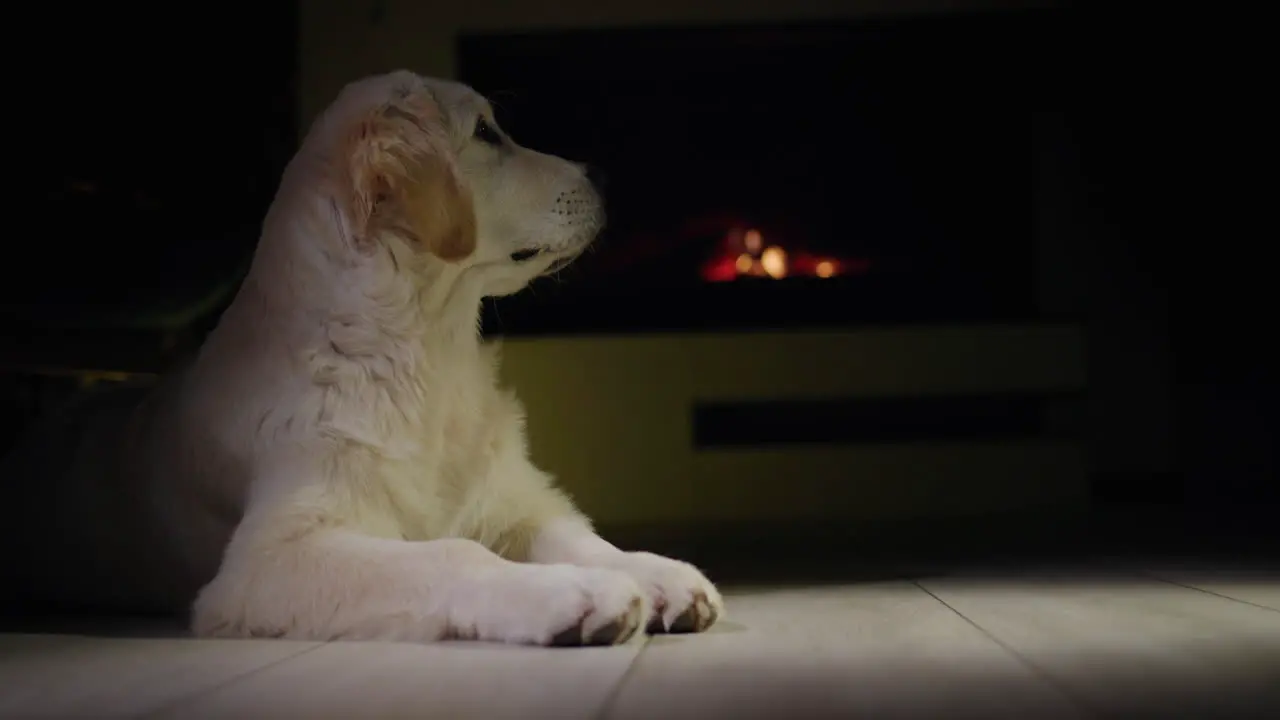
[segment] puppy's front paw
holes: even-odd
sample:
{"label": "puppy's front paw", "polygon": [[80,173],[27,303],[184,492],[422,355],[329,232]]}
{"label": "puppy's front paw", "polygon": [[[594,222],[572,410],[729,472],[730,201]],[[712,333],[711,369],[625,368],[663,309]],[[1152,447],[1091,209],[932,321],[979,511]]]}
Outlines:
{"label": "puppy's front paw", "polygon": [[647,598],[636,581],[623,572],[602,568],[585,568],[567,565],[511,565],[501,574],[489,578],[471,594],[457,598],[460,607],[455,610],[455,629],[458,636],[510,643],[562,646],[611,645],[625,643],[641,628],[650,611]]}
{"label": "puppy's front paw", "polygon": [[652,604],[652,612],[646,625],[649,633],[682,633],[701,632],[712,626],[724,613],[723,601],[719,592],[700,570],[688,563],[646,552],[631,552],[623,555],[613,566],[634,578],[646,592]]}

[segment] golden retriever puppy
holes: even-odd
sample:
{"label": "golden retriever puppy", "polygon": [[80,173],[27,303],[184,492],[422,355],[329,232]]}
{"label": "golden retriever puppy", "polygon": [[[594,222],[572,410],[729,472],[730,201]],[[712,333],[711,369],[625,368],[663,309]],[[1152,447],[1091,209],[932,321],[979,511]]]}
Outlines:
{"label": "golden retriever puppy", "polygon": [[109,400],[60,431],[75,441],[35,441],[15,465],[29,475],[8,530],[42,547],[18,550],[8,564],[10,580],[45,598],[99,601],[132,607],[193,606],[193,628],[198,636],[429,641],[457,637],[530,644],[608,644],[624,642],[638,631],[702,631],[723,612],[717,589],[690,564],[647,553],[624,552],[597,536],[586,518],[527,457],[521,405],[496,384],[496,353],[479,341],[480,299],[513,293],[580,254],[605,223],[601,200],[580,166],[521,147],[498,128],[488,103],[467,86],[401,71],[352,83],[315,123],[284,175],[244,286],[193,362],[135,403],[126,394]]}

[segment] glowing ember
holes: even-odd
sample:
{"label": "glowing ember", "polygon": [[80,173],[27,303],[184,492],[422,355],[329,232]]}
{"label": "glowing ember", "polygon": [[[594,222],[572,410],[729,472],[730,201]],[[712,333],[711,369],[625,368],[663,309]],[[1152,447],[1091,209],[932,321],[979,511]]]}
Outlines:
{"label": "glowing ember", "polygon": [[777,236],[771,236],[771,243],[765,243],[762,231],[734,222],[728,230],[717,228],[717,232],[722,234],[711,257],[707,258],[698,271],[704,281],[718,283],[750,278],[782,279],[807,277],[825,279],[866,274],[870,269],[871,262],[864,258],[825,256],[811,253],[802,246],[790,246]]}
{"label": "glowing ember", "polygon": [[787,260],[786,253],[780,247],[772,246],[765,249],[761,256],[761,264],[765,272],[772,278],[779,279],[786,276],[787,272]]}

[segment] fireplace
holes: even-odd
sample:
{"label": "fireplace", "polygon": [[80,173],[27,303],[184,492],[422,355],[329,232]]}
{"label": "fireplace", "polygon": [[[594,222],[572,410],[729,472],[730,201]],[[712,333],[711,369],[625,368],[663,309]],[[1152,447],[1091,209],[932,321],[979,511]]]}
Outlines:
{"label": "fireplace", "polygon": [[1063,12],[1045,10],[781,27],[673,28],[470,35],[459,38],[458,76],[494,100],[499,121],[524,145],[596,165],[606,174],[610,226],[589,254],[558,276],[539,281],[530,292],[486,305],[485,331],[513,335],[856,327],[868,324],[1028,321],[1036,318],[1036,118],[1067,115]]}

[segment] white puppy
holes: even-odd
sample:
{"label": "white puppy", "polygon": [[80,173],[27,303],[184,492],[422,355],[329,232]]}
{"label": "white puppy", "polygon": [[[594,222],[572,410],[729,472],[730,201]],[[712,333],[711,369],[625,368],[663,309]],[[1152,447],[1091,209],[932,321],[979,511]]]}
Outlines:
{"label": "white puppy", "polygon": [[578,165],[520,147],[498,129],[487,101],[463,85],[401,71],[356,82],[318,119],[284,175],[244,286],[193,362],[136,403],[122,396],[61,429],[79,444],[36,442],[24,449],[23,472],[44,474],[24,483],[7,528],[36,544],[8,559],[11,579],[38,597],[163,608],[194,603],[194,631],[201,636],[431,640],[459,637],[533,644],[607,644],[623,642],[646,625],[653,631],[701,631],[723,612],[718,590],[692,565],[647,553],[626,553],[598,537],[570,501],[527,458],[521,405],[496,385],[496,354],[480,343],[477,318],[482,297],[515,293],[537,276],[569,262],[591,242],[605,221],[599,196]]}

